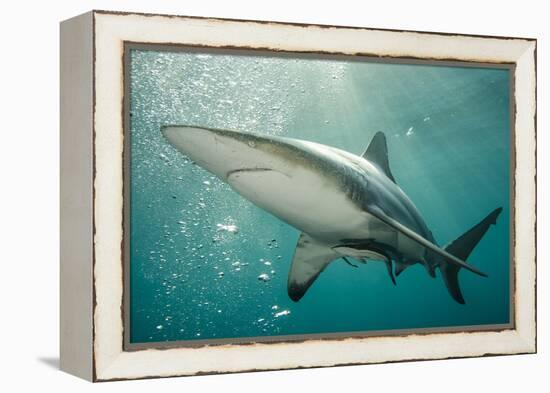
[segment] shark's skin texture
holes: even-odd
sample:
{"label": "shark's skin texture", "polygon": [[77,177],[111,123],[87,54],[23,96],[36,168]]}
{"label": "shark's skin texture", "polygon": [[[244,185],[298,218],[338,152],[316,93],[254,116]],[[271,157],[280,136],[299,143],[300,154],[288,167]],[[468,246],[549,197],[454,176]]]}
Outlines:
{"label": "shark's skin texture", "polygon": [[298,301],[330,262],[341,258],[354,267],[349,258],[360,261],[379,260],[386,263],[391,279],[395,283],[393,262],[396,276],[409,266],[418,263],[423,264],[430,276],[435,277],[435,269],[439,267],[451,295],[458,303],[465,303],[456,278],[461,267],[480,275],[486,275],[464,261],[469,255],[491,224],[495,224],[501,208],[497,209],[445,249],[440,248],[415,205],[396,183],[389,167],[385,135],[380,132],[375,135],[369,147],[361,157],[336,148],[304,140],[234,131],[186,126],[162,126],[162,133],[173,146],[196,163],[230,185],[235,191],[258,206],[301,231],[288,280],[288,292],[291,300]]}

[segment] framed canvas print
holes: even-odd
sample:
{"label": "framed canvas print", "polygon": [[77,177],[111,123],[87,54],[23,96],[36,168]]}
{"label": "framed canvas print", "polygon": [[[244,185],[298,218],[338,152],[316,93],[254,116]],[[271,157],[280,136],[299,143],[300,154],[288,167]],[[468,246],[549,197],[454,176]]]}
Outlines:
{"label": "framed canvas print", "polygon": [[95,381],[496,355],[536,352],[536,195],[536,43],[535,39],[464,35],[93,11],[61,23],[61,368],[71,373]]}

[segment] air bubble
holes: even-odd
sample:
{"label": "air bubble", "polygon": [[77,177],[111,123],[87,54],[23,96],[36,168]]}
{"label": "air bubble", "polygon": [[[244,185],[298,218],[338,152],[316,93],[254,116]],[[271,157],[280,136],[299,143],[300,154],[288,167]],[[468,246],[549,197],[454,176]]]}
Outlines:
{"label": "air bubble", "polygon": [[270,276],[268,274],[264,273],[261,274],[257,277],[259,281],[267,282],[271,280]]}

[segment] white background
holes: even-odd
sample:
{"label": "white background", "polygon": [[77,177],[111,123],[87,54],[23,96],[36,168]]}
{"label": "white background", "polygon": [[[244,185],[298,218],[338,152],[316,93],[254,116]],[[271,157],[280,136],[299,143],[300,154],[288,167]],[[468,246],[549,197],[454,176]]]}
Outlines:
{"label": "white background", "polygon": [[[548,391],[550,367],[547,300],[546,281],[548,249],[548,210],[544,203],[548,180],[546,148],[549,142],[545,130],[545,95],[548,91],[546,71],[550,65],[548,46],[549,23],[543,1],[452,1],[358,1],[338,0],[329,2],[292,0],[256,1],[233,0],[139,1],[35,1],[18,0],[4,2],[1,12],[0,83],[1,110],[0,115],[0,256],[0,390],[6,392],[27,389],[55,391],[145,391],[158,390],[187,391],[252,391],[256,392],[341,391],[471,392]],[[93,385],[58,371],[58,213],[58,154],[58,94],[59,22],[92,9],[103,9],[356,26],[494,35],[538,37],[538,174],[539,188],[538,313],[539,355],[530,355],[301,370],[215,376],[107,383]]]}

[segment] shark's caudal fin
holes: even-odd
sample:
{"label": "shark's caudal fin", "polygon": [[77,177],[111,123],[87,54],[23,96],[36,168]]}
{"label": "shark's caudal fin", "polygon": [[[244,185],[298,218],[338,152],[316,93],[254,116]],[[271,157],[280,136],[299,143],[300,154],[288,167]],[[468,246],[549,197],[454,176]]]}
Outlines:
{"label": "shark's caudal fin", "polygon": [[306,234],[302,233],[298,241],[288,279],[288,294],[291,299],[296,302],[300,300],[322,271],[334,260],[340,258],[340,255],[333,251],[331,248],[316,241]]}
{"label": "shark's caudal fin", "polygon": [[[468,258],[472,251],[483,237],[491,225],[496,224],[496,220],[503,208],[499,207],[492,212],[480,222],[444,248],[449,253],[464,261]],[[441,271],[446,287],[454,300],[461,304],[465,303],[458,281],[458,273],[462,267],[458,265],[444,262],[440,266]]]}
{"label": "shark's caudal fin", "polygon": [[395,183],[395,180],[389,166],[388,153],[387,144],[385,135],[381,132],[377,132],[371,141],[366,151],[361,156],[379,167],[385,174],[385,175]]}

